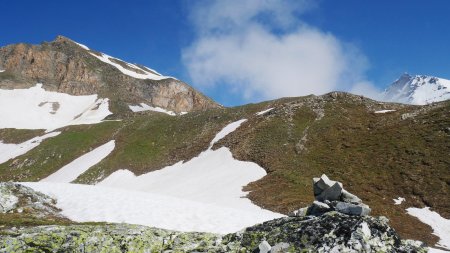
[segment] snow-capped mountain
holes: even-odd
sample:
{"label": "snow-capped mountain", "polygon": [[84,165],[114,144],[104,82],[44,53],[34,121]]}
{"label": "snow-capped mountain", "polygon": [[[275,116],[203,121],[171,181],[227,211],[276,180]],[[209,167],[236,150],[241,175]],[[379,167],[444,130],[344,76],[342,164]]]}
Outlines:
{"label": "snow-capped mountain", "polygon": [[383,100],[391,102],[397,102],[401,103],[422,105],[446,100],[450,99],[450,80],[430,76],[420,75],[411,76],[411,75],[405,73],[397,80],[390,85],[383,93]]}

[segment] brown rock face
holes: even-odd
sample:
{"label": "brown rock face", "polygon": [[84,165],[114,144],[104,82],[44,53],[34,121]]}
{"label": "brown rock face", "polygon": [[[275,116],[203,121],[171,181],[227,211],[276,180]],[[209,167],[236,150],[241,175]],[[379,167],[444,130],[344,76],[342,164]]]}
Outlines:
{"label": "brown rock face", "polygon": [[[0,48],[0,70],[4,70],[0,75],[0,88],[6,89],[19,88],[27,88],[33,86],[37,83],[42,83],[44,89],[54,91],[62,92],[74,95],[81,95],[98,94],[102,97],[110,98],[112,104],[112,110],[116,113],[123,111],[128,111],[127,104],[145,103],[177,112],[186,112],[219,107],[219,105],[210,99],[183,82],[172,78],[160,80],[138,79],[124,74],[114,66],[103,62],[91,55],[90,52],[99,55],[97,51],[87,50],[65,37],[59,36],[52,42],[45,42],[40,45],[16,44]],[[137,73],[144,72],[138,69],[131,68],[124,62],[113,60],[117,63]]]}

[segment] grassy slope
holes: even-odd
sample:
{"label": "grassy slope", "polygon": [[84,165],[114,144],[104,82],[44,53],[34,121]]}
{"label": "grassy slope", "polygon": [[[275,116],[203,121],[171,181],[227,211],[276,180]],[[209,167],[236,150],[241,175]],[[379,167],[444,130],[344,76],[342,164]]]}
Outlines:
{"label": "grassy slope", "polygon": [[[27,154],[0,166],[0,181],[12,180],[33,181],[44,177],[93,148],[112,139],[116,139],[116,148],[110,156],[78,178],[77,182],[92,183],[105,177],[117,169],[128,169],[139,175],[184,160],[188,160],[205,150],[210,141],[219,130],[230,122],[244,118],[250,120],[215,146],[227,145],[238,159],[257,162],[268,171],[268,176],[245,187],[250,191],[249,198],[261,206],[284,213],[309,204],[312,200],[312,189],[311,178],[325,173],[334,179],[342,181],[347,189],[359,196],[372,207],[375,215],[385,215],[392,219],[393,224],[404,237],[420,239],[432,243],[437,239],[431,235],[431,229],[405,213],[404,208],[411,206],[430,206],[448,218],[450,208],[446,197],[449,193],[449,122],[450,102],[444,103],[440,108],[424,107],[427,111],[413,118],[401,120],[402,114],[419,110],[423,107],[381,104],[355,96],[337,94],[337,96],[290,98],[233,108],[195,112],[175,117],[157,113],[124,114],[122,122],[107,122],[91,126],[74,126],[65,128],[61,135],[47,140]],[[373,114],[374,110],[397,108],[396,112],[385,114]],[[273,106],[277,108],[263,116],[255,116],[256,112]],[[392,198],[405,197],[407,202],[399,206],[393,205]],[[323,111],[324,117],[318,117]]]}
{"label": "grassy slope", "polygon": [[18,144],[33,138],[44,134],[44,130],[29,130],[13,129],[9,128],[7,129],[0,129],[0,141],[4,143],[11,143]]}
{"label": "grassy slope", "polygon": [[119,122],[105,122],[97,125],[90,125],[72,126],[62,129],[62,133],[55,137],[44,140],[39,146],[25,154],[0,165],[0,181],[37,181],[49,175],[58,169],[80,156],[94,148],[103,144],[110,140],[114,133],[121,123]]}

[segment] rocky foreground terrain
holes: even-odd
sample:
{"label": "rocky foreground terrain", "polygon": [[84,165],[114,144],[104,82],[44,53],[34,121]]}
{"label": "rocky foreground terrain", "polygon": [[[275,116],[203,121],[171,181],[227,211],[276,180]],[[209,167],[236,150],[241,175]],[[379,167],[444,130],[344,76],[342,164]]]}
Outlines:
{"label": "rocky foreground terrain", "polygon": [[[427,248],[422,242],[401,239],[385,217],[373,217],[366,215],[369,211],[369,207],[361,203],[359,198],[343,189],[341,183],[329,180],[326,176],[314,180],[316,200],[310,207],[294,212],[291,216],[277,219],[250,227],[236,233],[224,235],[192,232],[179,232],[136,225],[120,224],[75,224],[68,221],[52,225],[31,226],[24,224],[13,226],[9,224],[0,227],[0,252],[258,252],[262,253],[291,252],[426,252]],[[46,220],[50,223],[57,223],[53,218],[59,215],[53,206],[50,198],[27,187],[13,183],[0,183],[0,200],[2,215],[14,215],[25,212],[32,216]],[[363,207],[366,213],[360,213],[356,207]],[[333,203],[333,209],[325,203]],[[343,204],[347,208],[338,208]]]}

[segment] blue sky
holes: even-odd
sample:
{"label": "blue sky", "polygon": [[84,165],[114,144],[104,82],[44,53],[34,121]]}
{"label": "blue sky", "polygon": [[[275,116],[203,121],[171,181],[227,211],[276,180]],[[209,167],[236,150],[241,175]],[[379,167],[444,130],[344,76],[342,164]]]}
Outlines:
{"label": "blue sky", "polygon": [[318,94],[333,90],[344,90],[358,92],[369,96],[376,90],[381,90],[403,73],[434,75],[450,79],[450,14],[450,2],[441,0],[419,1],[364,1],[352,0],[292,1],[250,0],[208,1],[168,0],[144,1],[22,1],[18,0],[2,2],[2,19],[0,33],[0,45],[22,42],[35,43],[52,40],[59,34],[64,35],[90,47],[130,62],[140,63],[187,82],[224,105],[236,105],[284,96],[298,96],[313,93]]}

